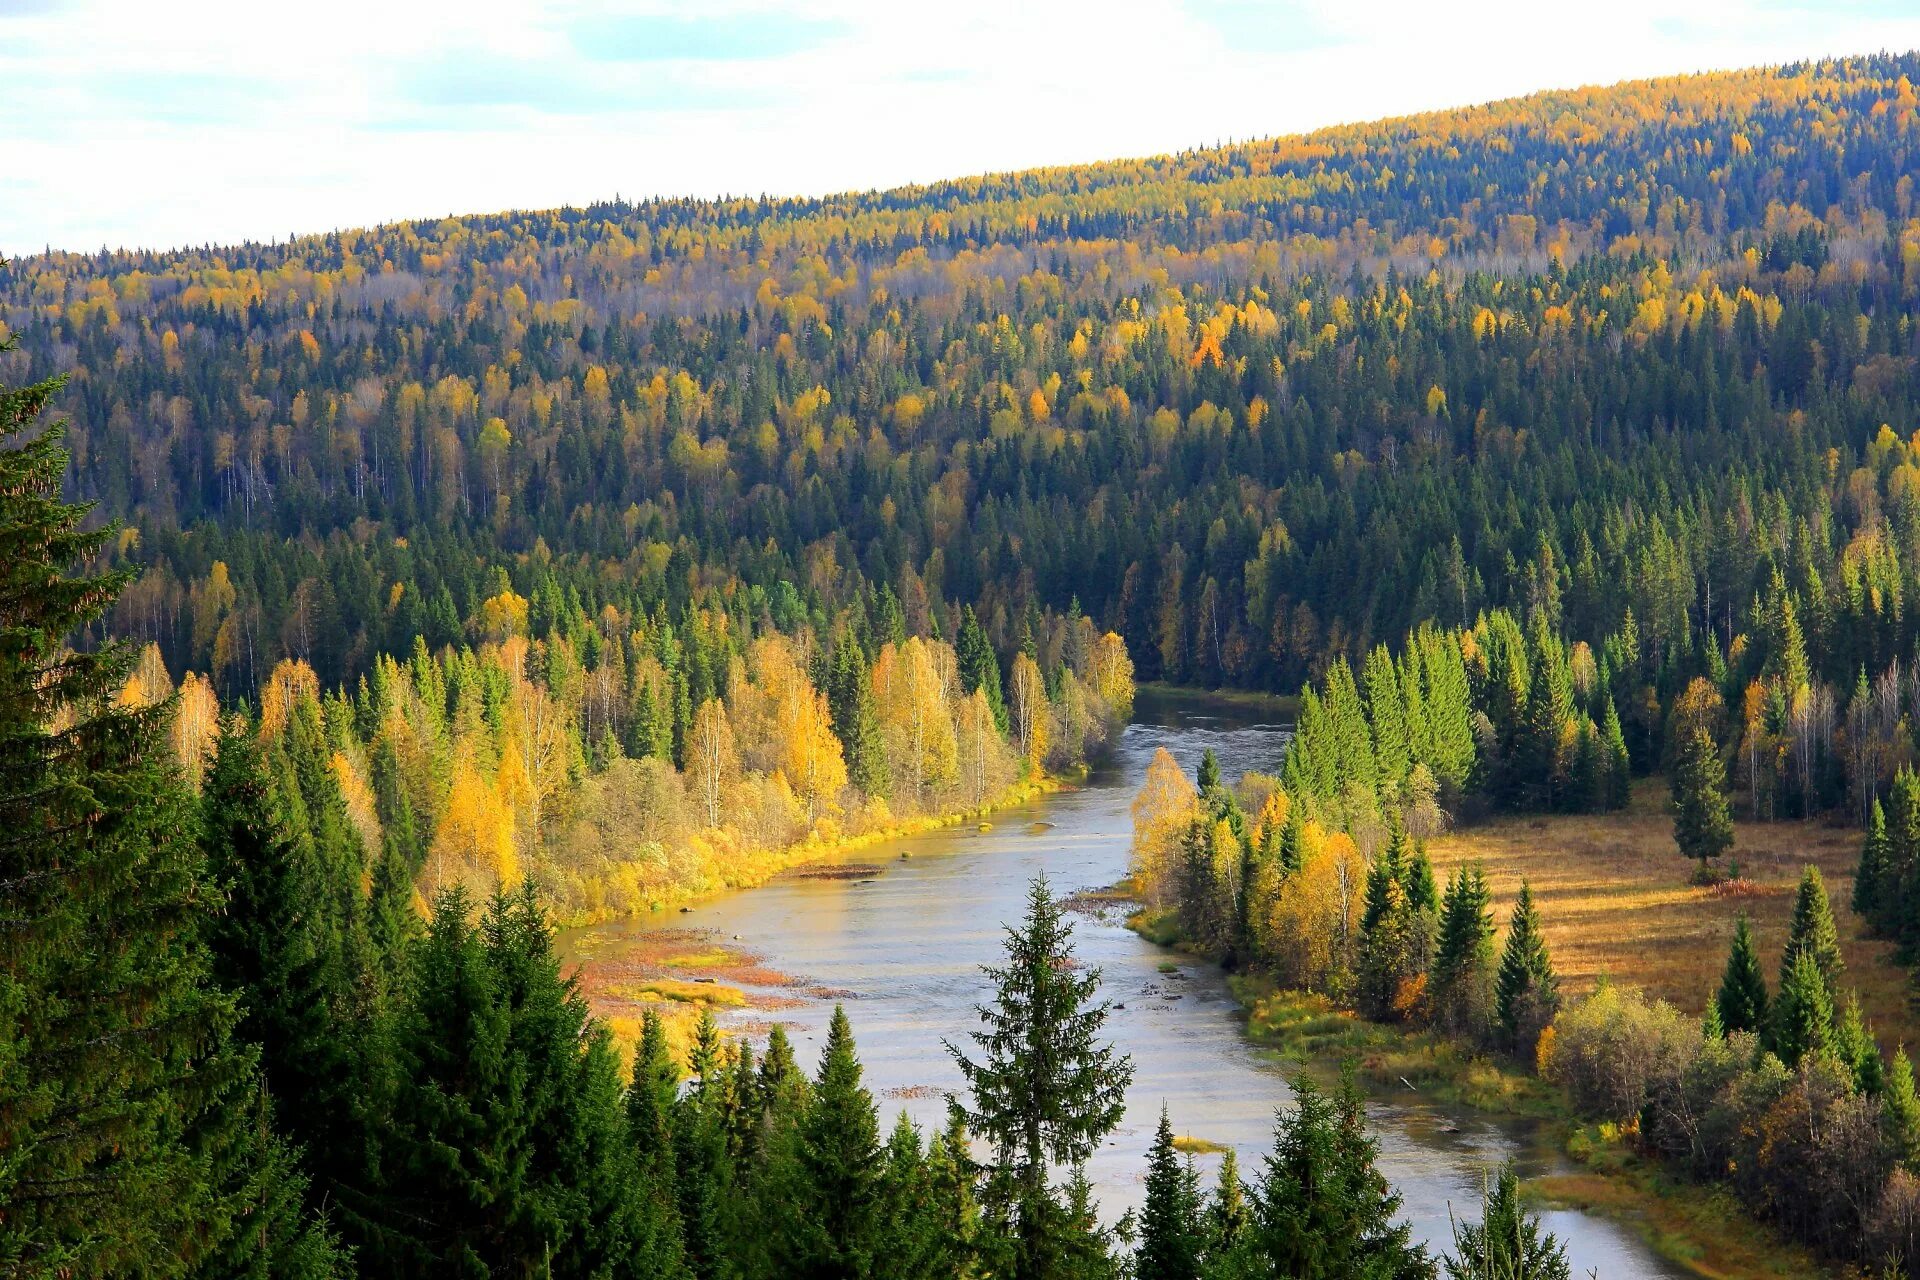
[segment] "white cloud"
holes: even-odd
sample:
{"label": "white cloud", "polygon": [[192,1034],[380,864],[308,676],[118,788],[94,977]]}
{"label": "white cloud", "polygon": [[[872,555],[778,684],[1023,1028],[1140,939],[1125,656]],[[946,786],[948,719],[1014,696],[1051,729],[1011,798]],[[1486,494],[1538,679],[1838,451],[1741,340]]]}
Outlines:
{"label": "white cloud", "polygon": [[1387,0],[1365,5],[1051,0],[959,6],[859,0],[798,4],[661,3],[643,9],[596,0],[341,1],[321,11],[220,0],[171,6],[111,0],[0,0],[0,83],[10,87],[0,144],[0,251],[262,239],[403,217],[576,203],[622,194],[817,193],[1032,165],[1148,153],[1585,83],[1920,44],[1920,21],[1898,0],[1821,7],[1778,0],[1703,0],[1680,11],[1663,0],[1616,0],[1573,23],[1551,22],[1537,3],[1443,4]]}

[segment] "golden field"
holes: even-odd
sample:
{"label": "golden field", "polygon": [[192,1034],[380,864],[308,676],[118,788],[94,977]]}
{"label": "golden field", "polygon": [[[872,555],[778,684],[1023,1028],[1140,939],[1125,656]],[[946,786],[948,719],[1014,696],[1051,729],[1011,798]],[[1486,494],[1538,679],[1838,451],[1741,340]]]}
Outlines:
{"label": "golden field", "polygon": [[1810,862],[1820,868],[1833,906],[1847,967],[1842,986],[1857,988],[1868,1020],[1887,1051],[1900,1042],[1920,1046],[1920,1023],[1907,1001],[1907,975],[1891,961],[1892,944],[1866,938],[1849,902],[1862,832],[1813,823],[1737,821],[1733,855],[1741,880],[1712,888],[1688,884],[1693,867],[1675,848],[1665,779],[1638,781],[1628,811],[1603,815],[1499,818],[1473,824],[1430,841],[1428,847],[1441,883],[1452,868],[1476,860],[1484,865],[1495,894],[1495,923],[1503,932],[1522,879],[1531,881],[1565,993],[1589,992],[1601,977],[1640,987],[1690,1013],[1700,1013],[1717,988],[1738,914],[1749,914],[1769,982],[1774,983],[1802,867]]}

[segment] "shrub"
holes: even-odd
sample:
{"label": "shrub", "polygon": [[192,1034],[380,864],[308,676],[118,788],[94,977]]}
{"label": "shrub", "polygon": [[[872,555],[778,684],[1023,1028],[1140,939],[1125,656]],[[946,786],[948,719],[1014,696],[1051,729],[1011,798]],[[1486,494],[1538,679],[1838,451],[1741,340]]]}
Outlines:
{"label": "shrub", "polygon": [[1702,1038],[1697,1026],[1664,1001],[1649,1002],[1639,991],[1604,983],[1590,998],[1560,1013],[1554,1024],[1550,1053],[1542,1064],[1548,1078],[1564,1086],[1581,1113],[1627,1125],[1639,1119],[1652,1090],[1674,1090],[1700,1050]]}

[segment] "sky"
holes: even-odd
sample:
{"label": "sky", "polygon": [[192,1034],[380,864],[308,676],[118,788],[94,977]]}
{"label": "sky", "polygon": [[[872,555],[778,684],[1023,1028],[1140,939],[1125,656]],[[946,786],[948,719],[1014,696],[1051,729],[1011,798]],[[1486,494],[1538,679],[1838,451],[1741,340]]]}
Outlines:
{"label": "sky", "polygon": [[1145,0],[854,0],[615,3],[611,0],[331,0],[318,6],[231,0],[0,0],[0,254],[259,241],[393,220],[661,195],[821,194],[1032,166],[1146,154],[1619,79],[1920,46],[1920,0],[1613,0],[1576,5],[1523,0],[1347,0],[1343,3]]}

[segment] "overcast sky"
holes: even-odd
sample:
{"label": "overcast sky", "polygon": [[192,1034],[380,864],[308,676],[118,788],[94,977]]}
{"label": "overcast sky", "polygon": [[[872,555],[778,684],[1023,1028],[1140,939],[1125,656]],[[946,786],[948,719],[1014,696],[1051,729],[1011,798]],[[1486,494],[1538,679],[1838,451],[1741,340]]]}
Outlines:
{"label": "overcast sky", "polygon": [[[1573,85],[1840,53],[1920,47],[1920,0],[1596,0],[1586,3],[1353,0],[1338,4],[1200,0],[1185,4],[1106,0],[824,0],[806,4],[581,0],[332,0],[314,6],[229,0],[0,0],[0,253],[271,239],[376,221],[662,194],[825,193],[1048,163],[1144,154]],[[1549,18],[1580,12],[1577,26]]]}

